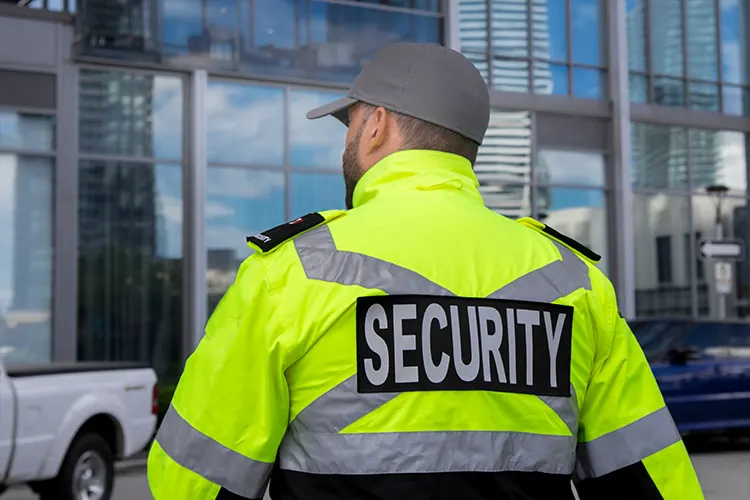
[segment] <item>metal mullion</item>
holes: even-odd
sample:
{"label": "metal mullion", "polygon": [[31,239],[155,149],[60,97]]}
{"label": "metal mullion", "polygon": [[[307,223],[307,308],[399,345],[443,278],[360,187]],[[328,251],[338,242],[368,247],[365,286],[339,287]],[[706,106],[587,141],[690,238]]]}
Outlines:
{"label": "metal mullion", "polygon": [[683,58],[682,64],[683,76],[682,74],[683,84],[683,91],[685,92],[684,107],[690,109],[691,98],[690,97],[690,84],[689,80],[690,76],[688,60],[689,58],[687,37],[688,35],[687,4],[684,0],[680,2],[682,30],[681,43],[681,50]]}
{"label": "metal mullion", "polygon": [[55,158],[57,153],[54,151],[49,151],[31,150],[20,148],[2,147],[0,150],[0,154],[8,154],[21,156],[28,157],[51,158]]}
{"label": "metal mullion", "polygon": [[566,30],[566,65],[567,75],[568,95],[573,95],[573,71],[572,66],[573,62],[572,55],[573,51],[572,42],[572,31],[571,27],[572,15],[572,0],[565,0],[565,12],[566,20],[565,18]]}
{"label": "metal mullion", "polygon": [[87,153],[81,152],[79,156],[81,160],[127,163],[150,166],[157,164],[175,164],[182,165],[183,160],[174,158],[164,159],[152,157],[141,157],[121,155],[115,155],[91,153]]}
{"label": "metal mullion", "polygon": [[418,10],[381,4],[377,4],[361,3],[354,0],[315,0],[317,1],[325,3],[335,4],[379,11],[387,11],[403,13],[415,15],[421,15],[427,17],[433,17],[437,18],[442,17],[442,13],[437,13],[432,11]]}
{"label": "metal mullion", "polygon": [[692,194],[685,190],[680,190],[672,188],[655,188],[649,187],[635,186],[633,189],[633,195],[647,196],[664,195],[670,197],[684,197],[689,196]]}
{"label": "metal mullion", "polygon": [[[582,190],[606,190],[608,189],[607,185],[608,183],[606,174],[605,177],[605,185],[601,186],[560,182],[553,182],[539,183],[540,186],[551,188],[573,189]],[[610,156],[602,151],[595,151],[586,149],[584,150],[580,149],[568,150],[569,151],[574,151],[579,153],[583,152],[588,153],[595,153],[600,154],[608,158]],[[555,147],[555,151],[565,151],[563,150],[559,150]],[[605,169],[607,168],[605,164]]]}
{"label": "metal mullion", "polygon": [[223,168],[231,168],[249,170],[265,171],[276,172],[281,172],[285,168],[283,164],[274,166],[258,164],[257,165],[251,164],[247,164],[231,162],[214,161],[210,161],[208,165],[212,167]]}
{"label": "metal mullion", "polygon": [[33,107],[19,106],[4,105],[0,104],[0,113],[5,111],[14,113],[25,114],[31,114],[35,115],[44,116],[54,117],[58,114],[56,109],[42,108]]}
{"label": "metal mullion", "polygon": [[647,102],[651,103],[655,101],[654,76],[652,54],[651,19],[651,0],[644,0],[644,10],[643,8],[645,42],[644,46],[647,80]]}
{"label": "metal mullion", "polygon": [[537,113],[531,111],[530,115],[531,137],[531,153],[529,169],[530,200],[531,206],[530,214],[534,218],[538,218],[537,197],[537,190],[539,185],[536,174],[537,170],[536,166],[538,155],[537,130]]}
{"label": "metal mullion", "polygon": [[290,139],[291,103],[291,93],[288,87],[284,91],[283,110],[283,145],[284,149],[283,154],[283,165],[284,180],[285,220],[291,219],[291,191],[290,187],[291,179],[290,156]]}
{"label": "metal mullion", "polygon": [[683,128],[686,155],[687,159],[687,179],[688,195],[687,199],[688,203],[687,215],[688,227],[688,237],[689,241],[687,258],[689,259],[689,273],[690,271],[689,281],[691,292],[691,305],[693,317],[698,317],[698,299],[697,274],[695,240],[694,233],[695,235],[692,198],[694,187],[691,138],[689,128]]}
{"label": "metal mullion", "polygon": [[723,91],[723,59],[722,36],[723,32],[722,29],[720,0],[714,0],[714,5],[716,20],[716,41],[717,63],[717,80],[718,88],[719,112],[724,112]]}
{"label": "metal mullion", "polygon": [[[534,56],[534,47],[533,40],[534,32],[533,27],[534,17],[533,13],[532,0],[527,0],[526,4],[527,14],[527,59],[529,66],[529,93],[535,93],[535,75],[533,58]],[[532,195],[534,191],[532,188]]]}
{"label": "metal mullion", "polygon": [[568,66],[574,68],[579,68],[600,71],[605,71],[608,69],[604,66],[600,66],[583,63],[569,63],[564,61],[550,60],[540,59],[534,59],[535,62],[545,62],[552,65],[563,65]]}
{"label": "metal mullion", "polygon": [[493,77],[495,61],[493,42],[493,29],[492,16],[493,18],[492,0],[485,0],[486,10],[487,14],[486,19],[487,47],[488,71],[488,86],[493,89]]}
{"label": "metal mullion", "polygon": [[183,77],[190,74],[193,69],[187,68],[183,68],[176,65],[170,65],[167,70],[163,64],[159,64],[137,61],[132,61],[120,60],[86,56],[78,56],[73,61],[80,70],[122,72],[160,76]]}

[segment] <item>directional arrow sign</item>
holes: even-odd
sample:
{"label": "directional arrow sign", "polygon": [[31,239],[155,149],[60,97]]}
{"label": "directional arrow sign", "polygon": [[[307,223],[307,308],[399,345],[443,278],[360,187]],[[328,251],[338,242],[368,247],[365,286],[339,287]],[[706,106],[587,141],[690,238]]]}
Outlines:
{"label": "directional arrow sign", "polygon": [[724,239],[722,240],[703,240],[700,244],[700,253],[703,258],[708,259],[739,261],[744,260],[744,245],[742,240],[734,239]]}

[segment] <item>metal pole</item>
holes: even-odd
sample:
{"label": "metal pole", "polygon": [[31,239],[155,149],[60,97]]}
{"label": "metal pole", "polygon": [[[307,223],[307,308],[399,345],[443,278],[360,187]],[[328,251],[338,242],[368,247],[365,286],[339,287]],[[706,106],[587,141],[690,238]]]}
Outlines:
{"label": "metal pole", "polygon": [[[718,199],[716,206],[715,231],[715,237],[717,241],[721,241],[723,238],[723,230],[721,218],[721,199]],[[718,319],[726,319],[726,296],[717,290],[717,311]],[[714,272],[716,272],[716,264],[714,264]],[[719,259],[715,259],[715,263],[719,262]],[[714,281],[717,281],[715,276]]]}
{"label": "metal pole", "polygon": [[621,312],[628,319],[634,318],[636,313],[635,302],[636,288],[635,243],[633,213],[633,195],[631,183],[631,143],[630,114],[626,8],[625,0],[607,1],[608,25],[610,34],[609,49],[610,82],[609,87],[613,112],[613,143],[611,159],[613,169],[612,192],[614,199],[610,204],[614,209],[614,219],[617,230],[617,243],[614,254],[616,269],[614,275]]}

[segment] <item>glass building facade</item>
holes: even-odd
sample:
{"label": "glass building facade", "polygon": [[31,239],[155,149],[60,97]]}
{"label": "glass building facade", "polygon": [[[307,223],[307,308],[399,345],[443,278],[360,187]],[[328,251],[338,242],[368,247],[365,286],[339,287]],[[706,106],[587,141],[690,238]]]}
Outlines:
{"label": "glass building facade", "polygon": [[[750,119],[750,0],[118,0],[34,0],[25,7],[0,2],[0,357],[15,363],[55,360],[139,360],[153,365],[164,380],[174,380],[202,332],[203,325],[249,253],[245,236],[314,210],[343,208],[343,182],[339,171],[346,129],[335,120],[307,121],[305,111],[343,94],[364,63],[385,43],[400,41],[435,42],[460,50],[481,70],[491,90],[492,111],[489,128],[475,166],[485,204],[507,217],[534,216],[601,253],[601,268],[614,282],[626,317],[717,315],[712,262],[701,260],[697,243],[716,233],[714,204],[704,188],[718,183],[731,188],[721,207],[722,234],[750,243],[747,178]],[[750,262],[737,262],[732,292],[727,298],[727,314],[738,317],[750,316]]]}

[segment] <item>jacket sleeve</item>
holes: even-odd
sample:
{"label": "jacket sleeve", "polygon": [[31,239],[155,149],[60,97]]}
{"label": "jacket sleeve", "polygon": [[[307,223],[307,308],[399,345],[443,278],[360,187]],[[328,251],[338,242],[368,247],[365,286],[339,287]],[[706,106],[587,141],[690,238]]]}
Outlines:
{"label": "jacket sleeve", "polygon": [[660,500],[702,500],[704,496],[690,459],[662,396],[644,353],[626,322],[612,306],[607,319],[609,323],[597,340],[605,346],[595,360],[593,370],[581,409],[575,485],[581,500],[619,499]]}
{"label": "jacket sleeve", "polygon": [[270,284],[262,263],[253,255],[242,264],[236,279],[219,304],[207,324],[204,337],[188,360],[170,405],[148,456],[148,482],[154,500],[198,500],[259,499],[263,497],[279,445],[288,424],[288,393],[284,370],[284,350],[279,339],[285,314],[279,310],[280,304],[277,293]]}

